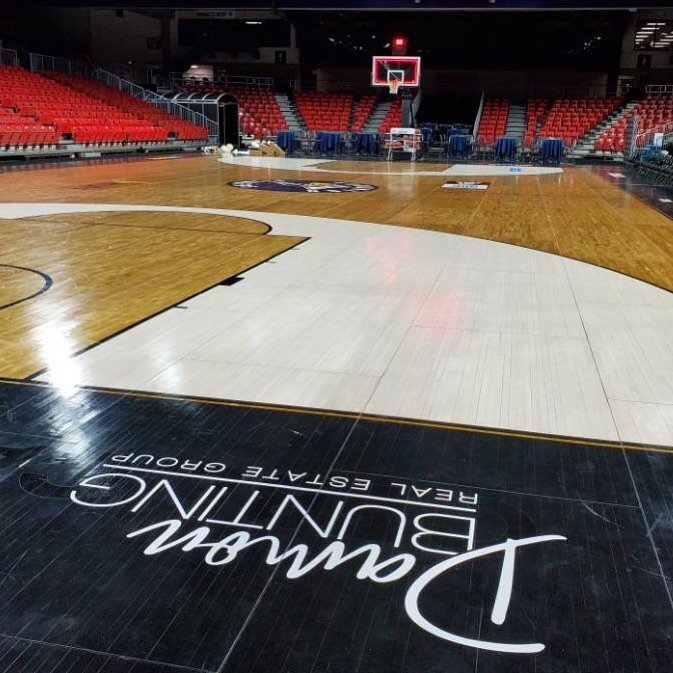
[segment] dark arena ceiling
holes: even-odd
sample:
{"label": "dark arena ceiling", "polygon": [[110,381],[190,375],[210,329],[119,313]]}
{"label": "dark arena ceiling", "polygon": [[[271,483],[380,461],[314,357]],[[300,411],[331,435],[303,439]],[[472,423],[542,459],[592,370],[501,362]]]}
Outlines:
{"label": "dark arena ceiling", "polygon": [[426,12],[415,14],[412,22],[406,12],[325,11],[321,12],[286,12],[286,16],[296,26],[299,45],[306,60],[315,64],[336,63],[348,66],[359,66],[365,57],[389,51],[391,35],[404,35],[409,41],[409,55],[421,57],[426,67],[469,67],[491,66],[496,63],[501,67],[529,65],[534,53],[536,65],[566,67],[590,65],[611,68],[618,60],[624,31],[629,15],[626,11],[599,11],[458,13]]}
{"label": "dark arena ceiling", "polygon": [[597,9],[608,10],[612,9],[633,10],[640,8],[670,8],[672,2],[664,0],[592,0],[588,2],[580,0],[335,0],[331,2],[325,2],[321,0],[279,0],[275,2],[264,0],[148,0],[120,2],[116,0],[27,0],[24,4],[36,6],[60,6],[138,8],[158,7],[163,8],[197,8],[303,10],[333,10],[337,9],[382,11],[387,10],[536,10],[570,10],[574,9],[587,10]]}

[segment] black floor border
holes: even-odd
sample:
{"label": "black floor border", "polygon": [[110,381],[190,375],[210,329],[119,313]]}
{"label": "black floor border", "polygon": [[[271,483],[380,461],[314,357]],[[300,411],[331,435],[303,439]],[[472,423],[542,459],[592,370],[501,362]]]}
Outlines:
{"label": "black floor border", "polygon": [[82,652],[107,657],[109,662],[112,660],[128,662],[132,664],[142,664],[161,667],[167,667],[175,670],[179,673],[183,672],[194,673],[215,673],[215,671],[176,664],[169,662],[160,661],[102,651],[90,648],[59,643],[30,638],[23,636],[0,633],[0,638],[12,640],[36,646],[52,647],[60,650]]}

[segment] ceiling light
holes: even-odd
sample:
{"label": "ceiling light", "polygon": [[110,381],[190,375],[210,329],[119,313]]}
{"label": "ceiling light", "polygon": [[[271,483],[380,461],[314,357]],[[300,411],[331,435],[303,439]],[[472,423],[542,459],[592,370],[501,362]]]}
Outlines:
{"label": "ceiling light", "polygon": [[261,25],[262,23],[262,21],[257,21],[249,20],[244,22],[247,25]]}

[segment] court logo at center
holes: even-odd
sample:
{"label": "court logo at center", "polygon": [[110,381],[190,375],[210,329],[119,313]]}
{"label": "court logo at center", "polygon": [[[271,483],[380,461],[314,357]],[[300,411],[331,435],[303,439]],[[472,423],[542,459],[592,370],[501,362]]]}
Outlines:
{"label": "court logo at center", "polygon": [[370,184],[350,182],[328,182],[308,180],[289,180],[277,179],[275,180],[250,180],[234,181],[226,183],[234,187],[255,190],[294,192],[323,193],[358,192],[364,192],[378,189],[378,187]]}
{"label": "court logo at center", "polygon": [[487,182],[461,181],[448,181],[442,185],[443,188],[452,189],[484,190],[488,189],[491,183]]}

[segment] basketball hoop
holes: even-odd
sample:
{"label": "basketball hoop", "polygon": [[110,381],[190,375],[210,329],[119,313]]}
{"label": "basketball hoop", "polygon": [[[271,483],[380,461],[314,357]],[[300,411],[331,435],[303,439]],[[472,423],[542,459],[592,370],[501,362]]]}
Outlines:
{"label": "basketball hoop", "polygon": [[400,80],[395,78],[391,78],[388,82],[388,85],[390,94],[394,95],[398,94],[399,88],[401,84]]}

